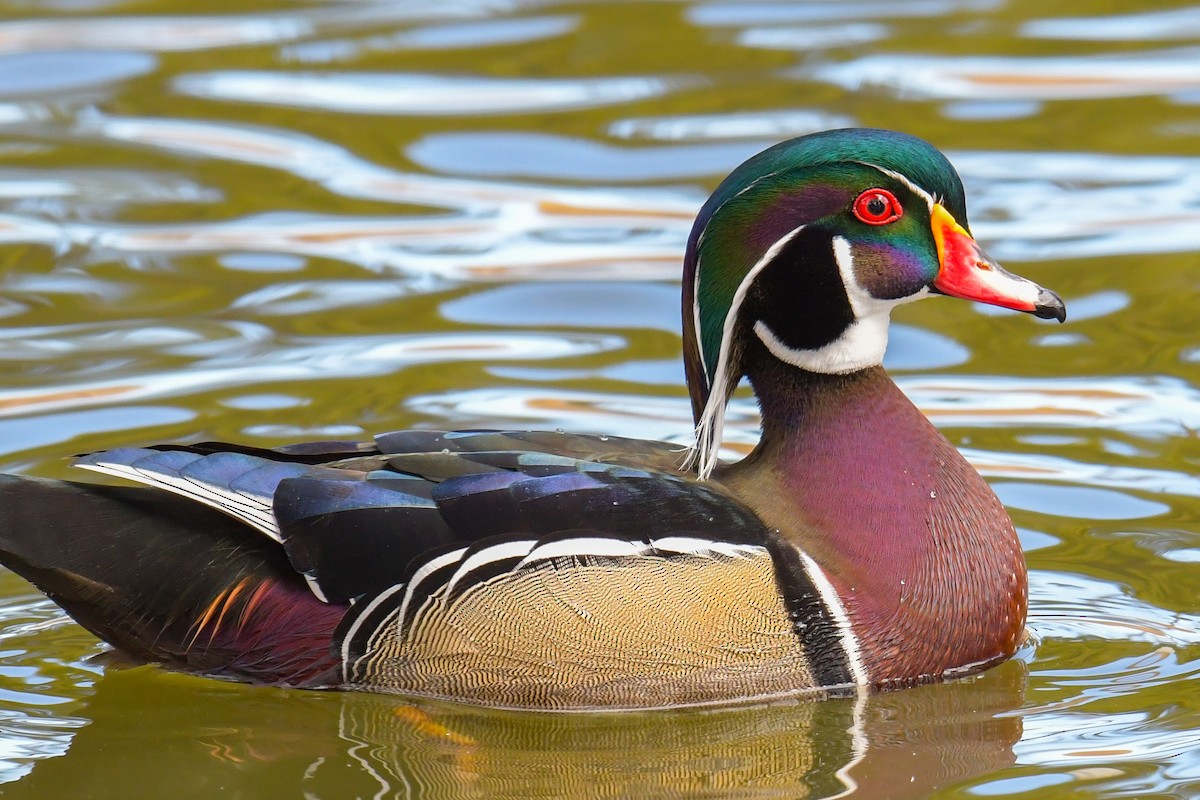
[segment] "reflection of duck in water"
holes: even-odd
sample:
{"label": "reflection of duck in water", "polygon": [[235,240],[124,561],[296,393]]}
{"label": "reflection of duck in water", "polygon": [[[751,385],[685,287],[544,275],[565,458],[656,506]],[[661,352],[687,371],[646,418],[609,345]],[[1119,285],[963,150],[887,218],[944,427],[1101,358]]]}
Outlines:
{"label": "reflection of duck in water", "polygon": [[[841,130],[796,139],[767,150],[736,169],[702,209],[689,242],[683,281],[685,358],[698,439],[687,457],[667,443],[556,433],[391,433],[370,444],[317,443],[270,451],[218,444],[107,451],[81,459],[80,465],[151,485],[151,489],[116,489],[9,477],[0,486],[1,557],[96,634],[137,656],[204,673],[299,686],[348,686],[507,707],[559,708],[679,706],[775,696],[845,685],[904,685],[974,671],[1011,656],[1023,634],[1026,568],[1010,520],[984,481],[887,378],[880,365],[892,306],[938,292],[1063,319],[1059,297],[998,267],[981,252],[966,230],[962,184],[945,157],[921,140],[883,130]],[[742,376],[750,378],[763,412],[762,441],[746,459],[730,466],[717,461],[725,403]]]}
{"label": "reflection of duck in water", "polygon": [[566,798],[692,796],[860,797],[923,800],[936,790],[991,773],[1013,762],[1012,747],[1022,734],[1022,717],[1009,713],[1024,703],[1024,667],[1016,660],[973,680],[846,698],[705,711],[568,715],[488,710],[444,703],[404,704],[392,697],[361,693],[282,692],[210,682],[149,669],[111,670],[99,678],[93,694],[71,712],[89,723],[73,731],[66,754],[36,763],[28,776],[4,787],[4,798],[139,797],[205,798],[302,796],[313,798]]}

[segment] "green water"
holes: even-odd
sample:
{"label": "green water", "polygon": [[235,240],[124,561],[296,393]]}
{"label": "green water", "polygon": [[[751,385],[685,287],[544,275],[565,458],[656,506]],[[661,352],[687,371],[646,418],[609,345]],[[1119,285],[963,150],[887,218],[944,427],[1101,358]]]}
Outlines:
{"label": "green water", "polygon": [[[728,169],[767,144],[814,129],[851,124],[903,128],[945,148],[965,178],[974,233],[1007,266],[1061,293],[1071,312],[1065,327],[939,298],[899,309],[887,363],[900,384],[993,483],[1020,528],[1031,570],[1030,641],[1016,659],[975,679],[867,698],[716,712],[562,717],[405,706],[394,698],[239,686],[111,662],[98,643],[15,575],[0,572],[0,795],[7,797],[940,797],[1200,797],[1200,322],[1200,7],[1163,1],[1134,4],[965,0],[781,3],[532,1],[208,3],[5,0],[0,13],[0,471],[67,477],[66,455],[125,444],[218,438],[267,445],[412,427],[524,426],[687,440],[690,418],[679,360],[678,271],[691,215]],[[742,395],[730,416],[731,452],[754,441],[754,403]]]}

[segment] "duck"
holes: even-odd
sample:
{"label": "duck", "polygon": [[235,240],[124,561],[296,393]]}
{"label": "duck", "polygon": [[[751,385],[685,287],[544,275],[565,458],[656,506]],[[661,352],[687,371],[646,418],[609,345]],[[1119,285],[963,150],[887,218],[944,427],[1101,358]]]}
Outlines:
{"label": "duck", "polygon": [[[892,308],[937,294],[1066,321],[1060,296],[999,266],[969,234],[963,184],[947,157],[921,138],[885,129],[848,128],[810,134],[774,145],[735,168],[700,209],[688,240],[682,274],[682,341],[685,375],[696,428],[694,445],[558,431],[393,431],[366,441],[311,442],[266,448],[214,442],[125,447],[76,457],[74,465],[121,481],[82,482],[0,475],[0,562],[32,583],[85,629],[132,658],[191,673],[278,686],[361,690],[498,708],[561,711],[678,708],[896,688],[972,674],[1010,658],[1023,641],[1028,592],[1023,552],[1008,514],[984,479],[896,386],[882,367]],[[749,381],[761,411],[761,437],[751,452],[734,463],[720,459],[725,410],[741,380]]]}

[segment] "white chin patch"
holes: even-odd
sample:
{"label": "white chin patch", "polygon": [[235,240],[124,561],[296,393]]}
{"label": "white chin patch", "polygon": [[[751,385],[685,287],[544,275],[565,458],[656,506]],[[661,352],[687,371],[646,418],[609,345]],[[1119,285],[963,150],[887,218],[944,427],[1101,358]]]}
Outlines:
{"label": "white chin patch", "polygon": [[817,349],[797,349],[786,345],[762,319],[755,323],[753,330],[772,355],[784,363],[812,372],[831,374],[843,374],[881,364],[886,350],[891,308],[927,295],[928,291],[924,289],[908,297],[884,300],[874,297],[858,283],[855,275],[852,250],[848,240],[836,236],[832,241],[832,248],[855,320],[832,342]]}
{"label": "white chin patch", "polygon": [[812,372],[832,374],[843,374],[881,364],[886,349],[890,317],[888,309],[865,318],[855,320],[836,340],[822,347],[814,349],[794,349],[782,342],[764,321],[758,320],[752,330],[775,358],[792,366]]}

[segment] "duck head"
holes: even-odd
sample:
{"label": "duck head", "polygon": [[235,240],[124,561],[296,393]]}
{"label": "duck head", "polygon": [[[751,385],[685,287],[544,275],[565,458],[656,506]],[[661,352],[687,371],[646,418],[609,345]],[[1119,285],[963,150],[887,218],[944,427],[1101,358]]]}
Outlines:
{"label": "duck head", "polygon": [[715,466],[727,401],[743,375],[742,351],[752,336],[775,358],[804,371],[829,374],[851,373],[883,362],[890,312],[893,306],[938,293],[1028,312],[1042,318],[1065,319],[1065,306],[1057,295],[1000,267],[977,246],[969,231],[962,182],[945,156],[923,140],[898,132],[875,129],[841,129],[801,137],[776,145],[746,161],[724,180],[701,209],[690,235],[683,277],[684,355],[698,437],[688,462],[705,479]]}

